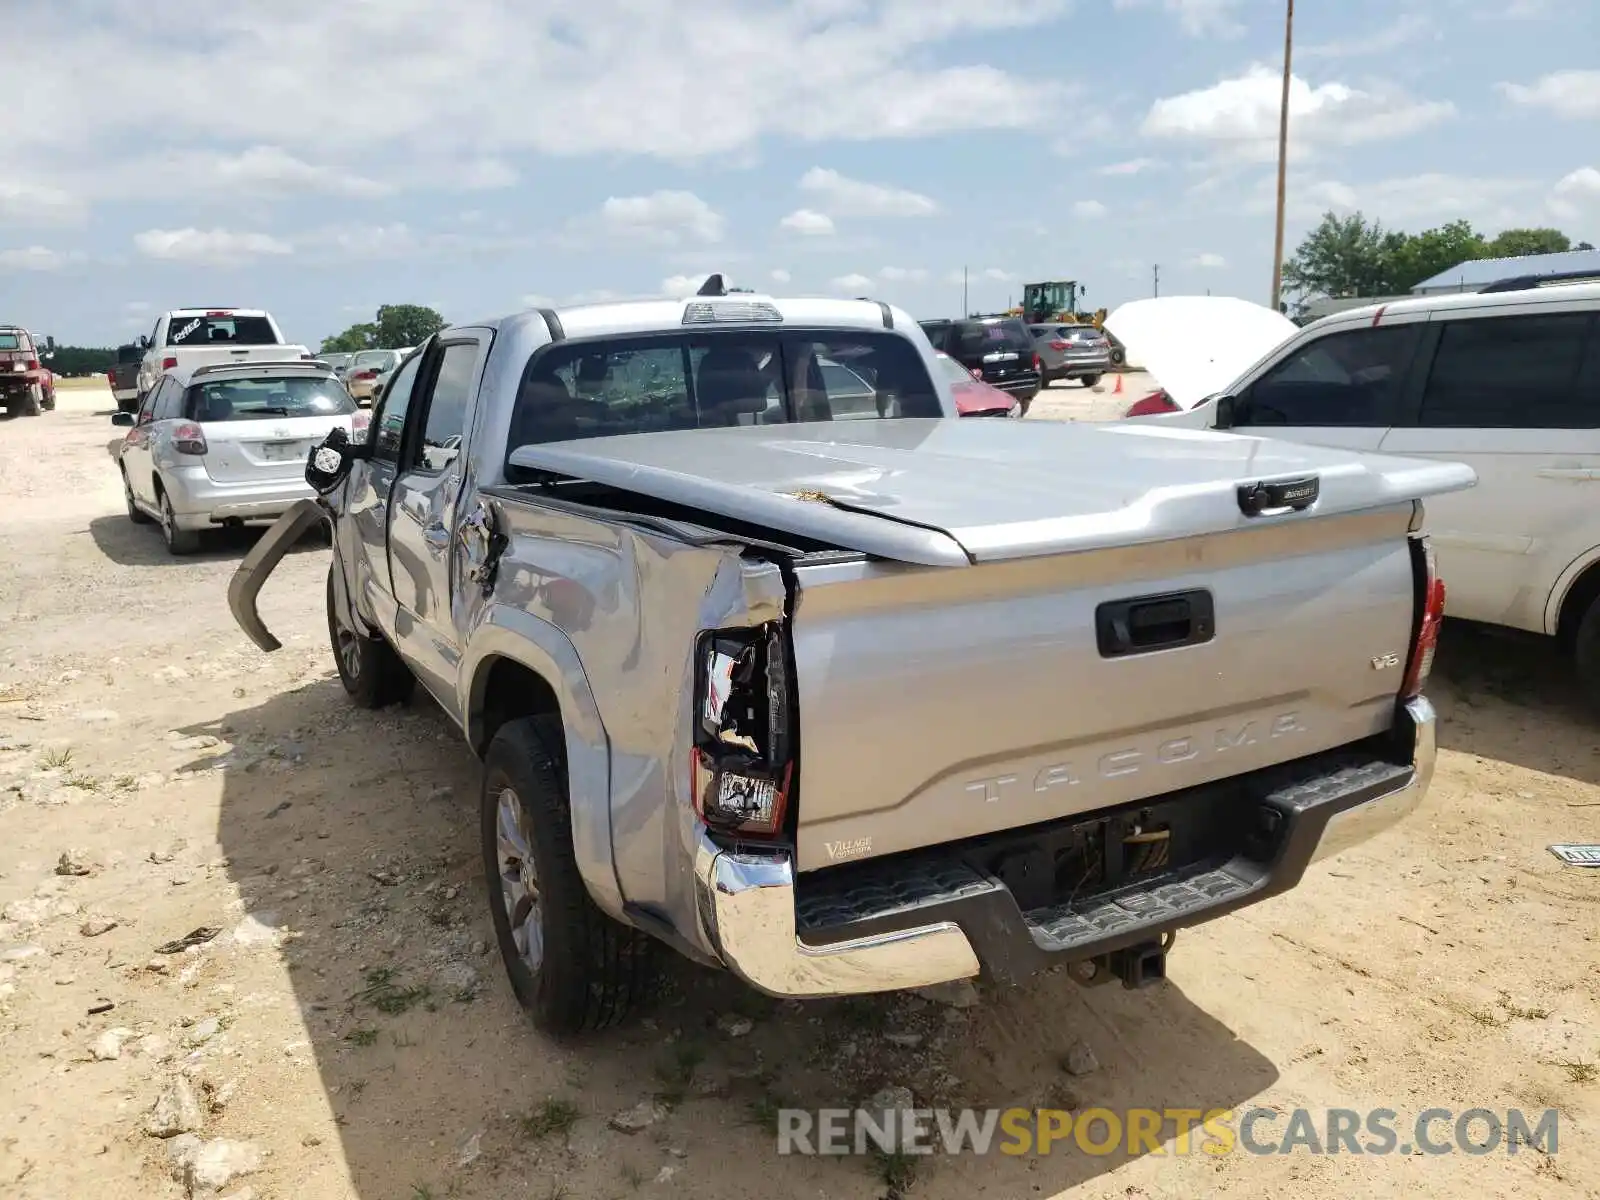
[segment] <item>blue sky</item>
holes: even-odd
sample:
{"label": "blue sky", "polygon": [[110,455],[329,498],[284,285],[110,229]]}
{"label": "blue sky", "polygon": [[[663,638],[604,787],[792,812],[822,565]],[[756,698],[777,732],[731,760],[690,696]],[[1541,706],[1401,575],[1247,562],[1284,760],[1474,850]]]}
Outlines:
{"label": "blue sky", "polygon": [[[269,307],[294,339],[312,344],[392,301],[432,304],[453,321],[495,315],[532,304],[680,291],[717,269],[738,284],[784,294],[874,294],[928,318],[957,312],[965,265],[974,308],[1003,306],[1028,279],[1078,278],[1095,307],[1149,295],[1156,264],[1163,294],[1210,292],[1267,299],[1283,0],[403,0],[236,0],[223,4],[152,4],[145,0],[8,0],[8,28],[27,30],[36,51],[7,64],[7,167],[0,177],[0,317],[81,345],[132,340],[165,308],[214,303]],[[1464,216],[1489,233],[1508,225],[1549,224],[1600,243],[1600,7],[1591,0],[1430,0],[1424,4],[1302,2],[1297,15],[1288,248],[1329,208],[1354,209],[1409,230]]]}

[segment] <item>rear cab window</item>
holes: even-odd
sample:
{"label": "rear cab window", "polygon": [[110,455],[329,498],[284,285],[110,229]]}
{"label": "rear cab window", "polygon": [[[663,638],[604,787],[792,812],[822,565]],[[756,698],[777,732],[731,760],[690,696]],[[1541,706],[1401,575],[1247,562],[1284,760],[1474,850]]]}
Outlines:
{"label": "rear cab window", "polygon": [[31,344],[26,334],[21,331],[8,330],[0,332],[0,351],[26,351],[31,349]]}
{"label": "rear cab window", "polygon": [[917,346],[904,337],[890,332],[832,330],[672,334],[556,343],[534,355],[523,375],[508,437],[508,454],[519,446],[580,438],[735,425],[945,416],[938,394]]}
{"label": "rear cab window", "polygon": [[203,422],[262,420],[352,414],[358,407],[339,382],[334,378],[306,377],[268,378],[219,379],[187,388],[183,406],[184,417]]}
{"label": "rear cab window", "polygon": [[220,315],[192,315],[171,317],[166,337],[166,345],[188,347],[220,343],[236,345],[276,345],[281,343],[272,323],[266,316]]}

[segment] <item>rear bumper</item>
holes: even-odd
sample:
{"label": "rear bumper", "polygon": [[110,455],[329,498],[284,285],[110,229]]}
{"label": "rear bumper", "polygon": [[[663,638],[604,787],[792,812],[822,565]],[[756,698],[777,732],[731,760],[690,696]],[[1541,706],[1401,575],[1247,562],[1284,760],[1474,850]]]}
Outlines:
{"label": "rear bumper", "polygon": [[1102,375],[1109,372],[1111,365],[1110,355],[1106,354],[1093,359],[1068,359],[1055,373],[1059,376],[1074,378],[1090,375]]}
{"label": "rear bumper", "polygon": [[277,480],[220,483],[210,478],[201,466],[163,474],[162,481],[171,500],[177,525],[184,530],[203,530],[217,524],[239,521],[250,522],[275,520],[299,501],[316,498],[313,489],[300,477]]}
{"label": "rear bumper", "polygon": [[1385,754],[1326,754],[1242,778],[1259,810],[1274,814],[1271,840],[1221,862],[1196,863],[1058,905],[1025,913],[1003,883],[962,863],[959,855],[870,865],[797,881],[790,854],[723,849],[703,837],[695,861],[700,936],[727,967],[751,985],[772,995],[793,997],[855,994],[922,986],[985,974],[1012,983],[1048,965],[1094,959],[1149,942],[1291,889],[1312,863],[1351,848],[1398,822],[1417,806],[1431,781],[1436,757],[1435,712],[1424,698],[1408,702]]}

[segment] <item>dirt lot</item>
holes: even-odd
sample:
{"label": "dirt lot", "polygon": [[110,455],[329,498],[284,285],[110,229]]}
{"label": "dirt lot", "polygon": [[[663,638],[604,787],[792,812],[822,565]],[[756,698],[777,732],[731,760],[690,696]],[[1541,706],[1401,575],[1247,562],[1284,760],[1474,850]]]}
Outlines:
{"label": "dirt lot", "polygon": [[[526,1026],[494,959],[478,861],[472,759],[430,702],[371,716],[348,707],[332,670],[321,603],[327,551],[311,543],[284,563],[262,606],[286,648],[264,656],[235,631],[224,605],[225,582],[251,537],[223,537],[199,558],[172,560],[152,530],[128,522],[110,458],[106,393],[63,390],[58,413],[0,423],[0,1195],[31,1199],[183,1196],[173,1159],[212,1180],[254,1165],[221,1193],[268,1200],[681,1196],[877,1197],[894,1181],[915,1197],[1470,1196],[1600,1196],[1600,872],[1562,867],[1544,848],[1555,840],[1600,841],[1600,758],[1595,731],[1544,648],[1451,628],[1432,692],[1444,715],[1442,764],[1426,805],[1408,824],[1312,873],[1297,891],[1180,937],[1165,986],[1084,991],[1058,974],[962,1008],[905,996],[803,1006],[770,1003],[713,974],[681,969],[660,1009],[633,1026],[580,1045],[555,1045]],[[1405,1122],[1425,1108],[1560,1110],[1560,1152],[1372,1156],[1136,1154],[924,1159],[914,1164],[776,1157],[769,1127],[777,1105],[850,1106],[885,1085],[908,1086],[921,1104],[1396,1110]],[[166,946],[195,930],[218,931],[192,950]],[[643,1102],[632,1134],[607,1122]]]}

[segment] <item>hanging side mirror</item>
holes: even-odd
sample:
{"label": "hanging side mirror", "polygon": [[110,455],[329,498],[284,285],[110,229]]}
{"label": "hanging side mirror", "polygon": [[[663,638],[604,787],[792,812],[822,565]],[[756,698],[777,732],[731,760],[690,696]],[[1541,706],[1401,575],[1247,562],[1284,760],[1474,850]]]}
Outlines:
{"label": "hanging side mirror", "polygon": [[1238,401],[1236,397],[1226,394],[1218,397],[1214,403],[1215,411],[1213,427],[1220,430],[1225,430],[1234,427],[1238,414]]}
{"label": "hanging side mirror", "polygon": [[355,462],[370,456],[366,446],[354,443],[344,428],[336,426],[309,454],[305,471],[306,482],[320,495],[327,495],[336,490],[347,478]]}

